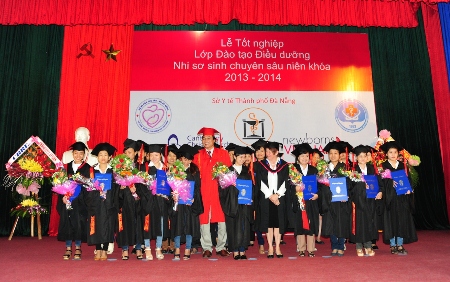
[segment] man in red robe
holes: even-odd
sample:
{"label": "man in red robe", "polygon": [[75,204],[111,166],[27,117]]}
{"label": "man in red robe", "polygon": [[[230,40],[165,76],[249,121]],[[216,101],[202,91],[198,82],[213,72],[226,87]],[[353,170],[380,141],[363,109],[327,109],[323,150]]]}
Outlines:
{"label": "man in red robe", "polygon": [[203,251],[203,257],[209,258],[212,254],[212,244],[210,228],[210,223],[218,222],[218,237],[216,247],[216,254],[223,256],[228,256],[229,254],[225,248],[227,238],[225,221],[225,217],[220,204],[219,197],[218,184],[217,180],[212,178],[212,171],[213,167],[216,163],[221,162],[227,166],[231,166],[230,158],[227,151],[221,148],[217,148],[214,146],[215,142],[215,134],[220,134],[218,131],[212,128],[207,128],[203,127],[198,133],[198,135],[202,135],[202,143],[204,148],[200,150],[198,154],[194,158],[193,162],[199,167],[201,180],[201,191],[204,207],[204,213],[200,215],[201,244]]}

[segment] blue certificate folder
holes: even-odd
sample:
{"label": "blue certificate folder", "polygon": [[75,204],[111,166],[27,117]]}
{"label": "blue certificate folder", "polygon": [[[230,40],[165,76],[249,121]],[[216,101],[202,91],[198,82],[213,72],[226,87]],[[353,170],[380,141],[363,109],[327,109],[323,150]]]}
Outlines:
{"label": "blue certificate folder", "polygon": [[305,187],[303,193],[305,201],[306,200],[310,200],[313,196],[315,194],[317,194],[318,190],[317,179],[316,175],[312,175],[308,176],[302,176],[302,181]]}
{"label": "blue certificate folder", "polygon": [[192,203],[194,191],[195,183],[195,181],[188,181],[190,185],[189,197],[188,198],[186,201],[184,201],[180,198],[179,197],[178,204],[187,204],[191,205]]}
{"label": "blue certificate folder", "polygon": [[77,198],[80,193],[82,185],[79,184],[75,189],[74,193],[73,194],[69,199],[71,201],[72,201]]}
{"label": "blue certificate folder", "polygon": [[346,183],[346,179],[345,177],[342,177],[338,178],[330,178],[329,181],[330,185],[330,189],[332,193],[332,198],[331,202],[333,202],[348,201],[347,188]]}
{"label": "blue certificate folder", "polygon": [[378,177],[375,175],[364,175],[364,179],[368,187],[366,190],[366,197],[369,199],[374,199],[378,193],[379,192]]}
{"label": "blue certificate folder", "polygon": [[106,173],[104,174],[100,173],[96,173],[94,177],[94,184],[96,180],[97,181],[98,181],[103,190],[103,191],[107,191],[111,189],[112,185],[112,177],[113,179],[112,173]]}
{"label": "blue certificate folder", "polygon": [[169,196],[171,193],[171,189],[167,181],[167,176],[165,171],[161,170],[157,170],[156,177],[156,194],[159,194]]}
{"label": "blue certificate folder", "polygon": [[251,180],[245,180],[237,179],[236,182],[236,187],[239,191],[238,200],[238,204],[251,204],[252,202],[252,189],[253,185]]}
{"label": "blue certificate folder", "polygon": [[391,172],[392,180],[396,182],[397,182],[397,184],[395,188],[397,195],[401,195],[406,194],[408,190],[412,192],[412,189],[408,178],[404,170],[401,170],[397,171]]}

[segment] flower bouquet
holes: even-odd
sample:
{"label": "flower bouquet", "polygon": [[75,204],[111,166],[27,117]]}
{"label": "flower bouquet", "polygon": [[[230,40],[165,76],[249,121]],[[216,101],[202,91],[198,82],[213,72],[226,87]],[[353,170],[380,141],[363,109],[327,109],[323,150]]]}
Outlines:
{"label": "flower bouquet", "polygon": [[63,169],[61,169],[61,170],[54,173],[52,177],[52,182],[53,186],[52,191],[58,194],[66,196],[67,200],[66,204],[66,208],[67,210],[71,210],[72,208],[70,198],[71,197],[73,196],[78,185],[75,181],[70,180],[67,175],[67,172]]}
{"label": "flower bouquet", "polygon": [[73,175],[72,178],[76,183],[83,185],[88,192],[94,191],[98,191],[100,192],[100,196],[103,200],[107,198],[106,197],[107,191],[103,191],[103,189],[98,181],[93,181],[92,179],[84,177],[84,176],[79,173],[77,173]]}
{"label": "flower bouquet", "polygon": [[355,182],[365,182],[363,174],[359,173],[355,171],[348,170],[344,170],[342,167],[338,169],[338,173],[347,177],[352,181]]}
{"label": "flower bouquet", "polygon": [[16,191],[21,197],[20,203],[16,207],[12,209],[11,214],[19,217],[32,216],[47,212],[44,208],[39,205],[39,199],[37,196],[39,189],[44,183],[44,179],[49,178],[60,168],[64,166],[62,163],[39,137],[31,136],[12,156],[5,165],[8,174],[4,177],[3,185],[6,187],[11,187],[12,191]]}
{"label": "flower bouquet", "polygon": [[331,185],[329,183],[330,174],[328,164],[325,160],[321,159],[320,158],[316,165],[316,169],[317,167],[319,177],[318,178],[318,182],[327,186]]}
{"label": "flower bouquet", "polygon": [[11,210],[11,215],[14,216],[20,217],[31,216],[29,215],[34,216],[38,214],[43,214],[47,213],[47,210],[40,205],[35,199],[30,198],[22,200],[16,207]]}
{"label": "flower bouquet", "polygon": [[222,189],[224,189],[232,185],[235,186],[236,184],[237,175],[234,171],[230,171],[228,167],[221,162],[217,162],[213,167],[212,173],[213,179],[218,179],[219,184]]}
{"label": "flower bouquet", "polygon": [[289,172],[289,178],[292,184],[298,186],[300,186],[300,191],[297,191],[296,194],[297,195],[300,206],[300,208],[302,211],[306,208],[304,206],[303,195],[303,191],[305,187],[302,181],[302,176],[297,169],[293,164],[289,164],[288,166]]}
{"label": "flower bouquet", "polygon": [[[190,183],[186,179],[187,175],[183,164],[180,160],[176,160],[174,165],[168,167],[167,176],[167,181],[173,192],[173,194],[183,200],[184,202],[188,200],[190,196]],[[176,210],[178,203],[178,201],[175,205],[174,210]]]}

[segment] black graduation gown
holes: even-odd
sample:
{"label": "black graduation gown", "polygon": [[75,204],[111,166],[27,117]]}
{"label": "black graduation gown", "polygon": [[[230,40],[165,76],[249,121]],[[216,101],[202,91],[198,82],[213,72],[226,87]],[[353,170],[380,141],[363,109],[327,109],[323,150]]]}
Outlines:
{"label": "black graduation gown", "polygon": [[[99,191],[91,191],[89,192],[84,189],[84,197],[88,212],[87,233],[87,241],[88,245],[93,245],[97,244],[110,243],[114,242],[114,233],[117,222],[118,214],[116,199],[118,199],[119,187],[113,180],[111,189],[107,192],[106,199],[101,199]],[[113,173],[112,169],[108,168],[106,173]],[[94,170],[94,175],[101,172],[97,170]]]}
{"label": "black graduation gown", "polygon": [[[153,199],[152,209],[150,213],[150,234],[146,234],[144,231],[144,239],[156,239],[157,236],[163,236],[163,241],[171,236],[169,228],[169,210],[171,207],[171,201],[170,197],[165,198],[165,197],[154,195],[152,195]],[[149,169],[149,175],[156,175],[157,170],[153,165]],[[161,217],[163,217],[163,229],[161,229]],[[151,238],[145,237],[151,234]]]}
{"label": "black graduation gown", "polygon": [[[269,227],[270,209],[276,208],[278,215],[279,230],[282,235],[286,230],[288,218],[287,209],[287,205],[290,201],[290,194],[289,192],[290,188],[289,171],[287,163],[283,160],[281,158],[276,170],[272,170],[266,160],[255,163],[254,170],[255,168],[255,188],[256,192],[255,199],[256,204],[255,206],[256,210],[255,229],[261,232],[267,232]],[[284,196],[279,199],[281,205],[274,206],[270,200],[265,198],[264,194],[261,190],[261,182],[268,186],[268,173],[277,173],[278,179],[278,188],[284,183],[286,188],[286,192]],[[273,205],[273,207],[269,206]]]}
{"label": "black graduation gown", "polygon": [[[385,193],[384,231],[383,236],[383,240],[387,245],[392,237],[402,237],[405,244],[415,242],[418,240],[414,222],[412,214],[414,213],[414,194],[397,195],[394,187],[393,186],[393,179],[384,179]],[[395,170],[387,160],[382,165],[384,169],[388,169],[392,171],[404,170],[404,164],[400,162]]]}
{"label": "black graduation gown", "polygon": [[[355,204],[355,207],[352,206],[350,239],[352,242],[361,243],[367,242],[378,238],[378,231],[376,219],[377,215],[377,205],[378,207],[383,200],[368,199],[366,193],[366,182],[355,182],[351,181],[350,198],[351,202]],[[384,193],[384,187],[380,176],[378,176],[379,192]],[[367,175],[375,175],[375,171],[373,166],[367,166]],[[359,165],[356,165],[355,169],[358,173],[362,173]]]}
{"label": "black graduation gown", "polygon": [[[291,208],[292,214],[290,218],[291,224],[294,229],[294,235],[317,235],[319,230],[319,213],[318,200],[305,200],[305,209],[309,224],[309,229],[304,229],[303,226],[302,211],[300,210],[300,206],[296,192],[296,187],[292,186],[290,190],[292,202]],[[314,166],[308,165],[307,176],[312,175],[317,175],[318,171]],[[299,164],[293,164],[301,174],[302,172]]]}
{"label": "black graduation gown", "polygon": [[[238,204],[239,190],[234,186],[230,186],[224,189],[219,186],[219,197],[221,206],[224,213],[227,233],[228,249],[231,251],[237,251],[241,247],[247,248],[250,242],[250,225],[253,220],[253,210],[252,205],[248,205]],[[252,180],[248,167],[242,165],[242,170],[240,174],[238,174],[234,167],[230,165],[230,171],[235,171],[238,175],[238,179],[247,180]]]}
{"label": "black graduation gown", "polygon": [[181,236],[190,235],[193,237],[193,241],[200,238],[200,226],[199,215],[203,213],[204,211],[203,203],[201,195],[200,186],[201,184],[199,172],[198,172],[193,175],[188,168],[186,172],[187,175],[186,180],[195,182],[194,188],[194,192],[193,196],[194,202],[190,205],[178,204],[175,211],[173,208],[175,204],[172,200],[172,207],[169,211],[171,222],[171,238],[173,239],[177,236]]}
{"label": "black graduation gown", "polygon": [[[86,206],[84,202],[84,194],[81,190],[80,193],[71,203],[72,209],[68,210],[62,200],[65,195],[58,195],[58,200],[56,208],[60,216],[57,239],[60,241],[73,240],[80,240],[85,243],[87,239],[86,223],[87,219],[87,210]],[[67,164],[67,173],[69,177],[78,172],[85,177],[90,178],[90,165],[85,162],[81,164],[75,173],[72,166],[73,160]]]}
{"label": "black graduation gown", "polygon": [[[351,223],[350,219],[351,211],[351,201],[343,202],[331,202],[332,196],[331,190],[328,186],[324,185],[320,185],[321,190],[319,196],[321,198],[322,210],[323,214],[322,221],[322,235],[327,236],[334,235],[340,238],[349,238],[350,234]],[[337,172],[341,167],[345,169],[345,163],[338,163],[334,169],[334,170],[330,172],[331,177],[345,177]],[[350,186],[350,181],[347,177],[347,191]]]}

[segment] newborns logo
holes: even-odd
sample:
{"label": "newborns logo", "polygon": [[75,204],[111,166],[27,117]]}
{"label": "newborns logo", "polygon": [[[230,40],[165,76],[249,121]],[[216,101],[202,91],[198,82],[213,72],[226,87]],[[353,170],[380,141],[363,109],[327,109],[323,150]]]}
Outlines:
{"label": "newborns logo", "polygon": [[164,100],[156,98],[149,98],[140,103],[136,110],[135,115],[135,119],[136,123],[141,130],[145,132],[150,134],[162,132],[170,123],[172,117],[172,113],[170,107]]}
{"label": "newborns logo", "polygon": [[365,106],[360,101],[356,100],[342,100],[338,105],[335,110],[335,118],[338,125],[345,131],[353,133],[358,132],[365,128],[368,122],[368,112]]}

